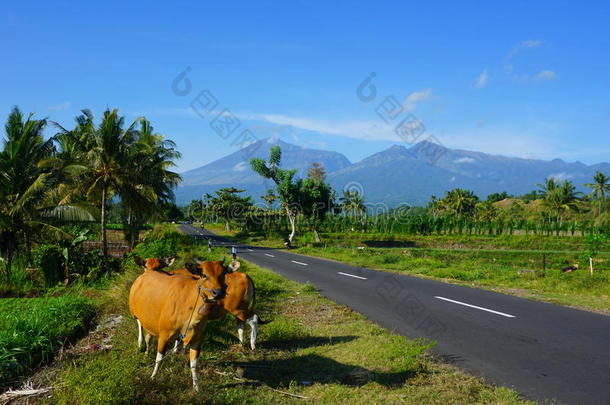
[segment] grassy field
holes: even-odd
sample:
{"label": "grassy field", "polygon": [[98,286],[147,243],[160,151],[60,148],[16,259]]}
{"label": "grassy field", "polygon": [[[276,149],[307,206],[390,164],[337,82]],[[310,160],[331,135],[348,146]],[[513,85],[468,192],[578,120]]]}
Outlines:
{"label": "grassy field", "polygon": [[81,335],[88,329],[88,325],[95,313],[95,308],[91,300],[80,296],[66,295],[61,297],[39,298],[12,298],[0,299],[0,388],[13,384],[37,366],[53,358],[58,349],[67,341]]}
{"label": "grassy field", "polygon": [[[185,352],[167,357],[155,381],[149,379],[154,361],[154,352],[147,356],[137,351],[135,322],[128,315],[126,306],[129,286],[141,270],[131,266],[99,300],[102,319],[122,315],[124,320],[110,333],[104,333],[109,349],[86,350],[97,337],[93,334],[63,356],[54,366],[43,370],[34,378],[35,384],[56,386],[51,397],[42,399],[46,403],[54,404],[191,403],[252,403],[256,404],[317,402],[324,403],[448,403],[513,404],[525,402],[516,392],[500,387],[493,387],[431,357],[426,351],[434,343],[407,339],[384,330],[348,308],[337,305],[319,295],[311,285],[299,285],[271,272],[245,262],[242,267],[254,280],[257,286],[257,305],[262,318],[272,320],[269,324],[261,326],[257,351],[251,351],[237,344],[234,320],[230,319],[211,322],[203,348],[201,365],[202,391],[196,394],[191,388],[187,356]],[[207,253],[194,247],[180,255],[205,257]],[[272,389],[306,397],[301,400]],[[217,250],[207,257],[219,257],[224,251]],[[235,376],[243,372],[242,380]]]}
{"label": "grassy field", "polygon": [[[359,266],[436,279],[479,287],[564,305],[610,313],[610,254],[602,251],[596,259],[594,275],[589,275],[588,262],[582,250],[582,239],[577,237],[537,236],[490,237],[446,236],[424,236],[401,239],[368,234],[346,235],[323,234],[321,243],[311,243],[309,234],[298,240],[292,252],[336,260]],[[270,240],[263,236],[244,236],[231,232],[227,232],[221,227],[212,227],[213,232],[252,244],[282,248],[282,241],[276,238]],[[561,273],[560,268],[579,262],[582,269],[572,273]],[[402,242],[402,247],[370,247],[381,245],[394,246]]]}

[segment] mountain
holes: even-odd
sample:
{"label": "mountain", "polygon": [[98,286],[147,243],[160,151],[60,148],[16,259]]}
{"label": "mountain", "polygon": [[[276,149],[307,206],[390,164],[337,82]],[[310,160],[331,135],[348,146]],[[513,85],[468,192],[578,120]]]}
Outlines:
{"label": "mountain", "polygon": [[178,204],[184,204],[189,202],[193,199],[200,198],[206,193],[211,193],[219,188],[231,186],[247,190],[247,194],[252,196],[256,199],[265,193],[267,189],[272,188],[273,184],[252,171],[249,164],[249,160],[255,157],[268,159],[270,147],[280,146],[282,151],[282,167],[298,169],[296,176],[304,178],[307,174],[307,169],[315,162],[321,163],[328,173],[337,171],[352,164],[343,154],[335,152],[305,148],[287,143],[279,139],[268,138],[256,142],[238,151],[201,167],[182,173],[183,181],[176,192],[176,197]]}
{"label": "mountain", "polygon": [[242,151],[234,153],[209,164],[182,174],[184,181],[176,192],[178,204],[182,204],[223,187],[233,186],[244,189],[257,200],[272,184],[251,171],[248,161],[251,157],[267,158],[270,146],[279,145],[282,150],[282,166],[286,168],[296,168],[300,177],[306,176],[306,172],[313,162],[319,162],[326,168],[328,181],[340,193],[344,188],[357,189],[363,193],[365,202],[373,204],[382,203],[393,206],[403,203],[414,205],[425,205],[432,195],[441,197],[447,190],[458,187],[472,190],[483,199],[490,193],[505,191],[511,194],[523,194],[537,188],[536,184],[552,177],[561,180],[571,180],[579,191],[587,191],[583,184],[591,181],[596,170],[610,173],[610,163],[601,163],[589,166],[579,162],[566,162],[558,158],[550,161],[509,157],[479,152],[445,148],[439,145],[425,141],[408,148],[396,145],[353,164],[341,153],[304,148],[269,138],[250,145]]}
{"label": "mountain", "polygon": [[389,149],[375,154],[355,164],[329,174],[328,179],[330,183],[335,189],[340,190],[347,186],[358,188],[367,203],[384,203],[391,207],[399,204],[424,205],[430,200],[431,195],[442,196],[446,190],[458,187],[475,190],[485,195],[497,191],[497,185],[491,181],[469,177],[426,162],[423,158],[418,158],[411,150],[404,147],[395,145]]}

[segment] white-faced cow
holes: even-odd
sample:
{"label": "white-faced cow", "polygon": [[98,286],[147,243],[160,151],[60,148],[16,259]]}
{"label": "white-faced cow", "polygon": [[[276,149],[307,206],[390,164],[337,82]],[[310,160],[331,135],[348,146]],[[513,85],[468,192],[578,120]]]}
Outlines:
{"label": "white-faced cow", "polygon": [[201,264],[201,274],[198,278],[177,274],[170,274],[156,269],[162,268],[164,263],[158,259],[147,259],[145,272],[136,279],[131,288],[129,298],[129,310],[137,320],[139,331],[138,341],[141,347],[143,343],[142,332],[158,337],[156,362],[151,378],[157,374],[169,340],[176,337],[181,337],[185,347],[189,347],[190,366],[193,386],[198,391],[197,366],[201,342],[208,319],[218,317],[217,313],[222,310],[218,303],[224,296],[225,289],[224,278],[227,270],[221,261],[205,262]]}

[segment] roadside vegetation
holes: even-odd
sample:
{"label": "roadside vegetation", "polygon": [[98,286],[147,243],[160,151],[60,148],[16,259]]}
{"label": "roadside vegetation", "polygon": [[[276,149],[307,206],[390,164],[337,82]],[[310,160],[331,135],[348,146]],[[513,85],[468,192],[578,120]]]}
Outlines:
{"label": "roadside vegetation", "polygon": [[[207,330],[202,352],[202,390],[198,394],[192,390],[185,352],[167,356],[155,381],[149,380],[155,356],[153,352],[146,355],[138,351],[136,327],[126,305],[130,284],[142,271],[127,259],[125,272],[98,298],[101,320],[124,316],[107,341],[111,349],[83,350],[78,348],[89,347],[87,339],[65,354],[62,359],[32,378],[36,383],[58,387],[41,402],[57,404],[86,403],[124,404],[131,403],[250,403],[257,404],[280,403],[380,403],[486,403],[509,404],[526,403],[516,392],[500,387],[493,387],[435,359],[427,352],[434,343],[420,340],[410,340],[387,331],[347,308],[325,299],[310,285],[300,285],[245,261],[240,270],[248,273],[256,283],[258,312],[263,319],[272,321],[260,327],[259,346],[254,352],[238,344],[234,320],[229,318],[211,322]],[[218,248],[209,253],[205,244],[191,243],[181,244],[177,256],[181,259],[195,256],[205,259],[218,259],[228,252]],[[160,235],[140,245],[143,251],[152,251],[164,246],[171,250],[175,239],[181,238],[166,227]]]}
{"label": "roadside vegetation", "polygon": [[22,377],[38,366],[52,359],[58,349],[68,342],[84,334],[88,329],[95,314],[95,308],[92,301],[86,297],[75,295],[65,295],[57,297],[31,298],[12,298],[0,300],[0,389],[15,384]]}

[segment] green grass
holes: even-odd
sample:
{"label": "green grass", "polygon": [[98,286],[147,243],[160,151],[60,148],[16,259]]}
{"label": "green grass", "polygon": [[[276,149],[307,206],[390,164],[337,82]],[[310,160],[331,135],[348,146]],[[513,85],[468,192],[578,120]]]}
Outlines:
{"label": "green grass", "polygon": [[12,298],[0,299],[0,388],[14,383],[41,363],[49,360],[66,341],[85,332],[89,323],[95,314],[94,306],[91,300],[82,296],[67,295],[59,297],[39,298]]}
{"label": "green grass", "polygon": [[[505,388],[489,386],[479,379],[467,375],[430,357],[426,352],[434,343],[417,340],[410,340],[387,331],[347,308],[335,304],[319,295],[311,284],[299,285],[269,271],[244,261],[241,268],[252,277],[257,287],[257,308],[261,318],[272,321],[260,327],[257,351],[252,351],[236,343],[235,321],[230,318],[213,322],[207,330],[201,357],[201,393],[195,393],[191,388],[186,352],[167,357],[155,381],[149,379],[154,361],[154,352],[147,356],[137,351],[135,322],[128,316],[126,304],[129,286],[141,270],[130,267],[104,295],[101,307],[106,314],[123,314],[126,320],[119,325],[111,341],[112,349],[66,357],[38,379],[41,384],[57,386],[56,391],[43,402],[56,404],[203,403],[219,404],[236,403],[240,404],[339,403],[386,403],[509,404],[524,403],[517,393]],[[225,251],[218,249],[207,255],[207,248],[189,247],[190,251],[181,254],[212,258],[220,258]],[[293,398],[260,386],[259,382],[276,389],[308,397],[308,401]],[[246,381],[234,380],[237,368],[245,370]]]}
{"label": "green grass", "polygon": [[[521,296],[584,309],[610,312],[610,254],[606,252],[600,253],[595,262],[595,271],[592,277],[588,269],[588,259],[582,249],[582,237],[544,236],[474,236],[456,235],[397,237],[375,234],[322,234],[322,243],[307,242],[309,236],[305,235],[295,242],[296,247],[292,252],[340,261],[358,266],[436,279],[489,289]],[[268,240],[263,235],[243,235],[225,232],[222,228],[214,227],[213,231],[251,244],[283,248],[279,239]],[[405,245],[398,248],[368,247],[366,241],[394,243],[401,242]],[[560,268],[579,262],[581,269],[572,273],[561,273]],[[357,246],[366,246],[361,251]]]}

